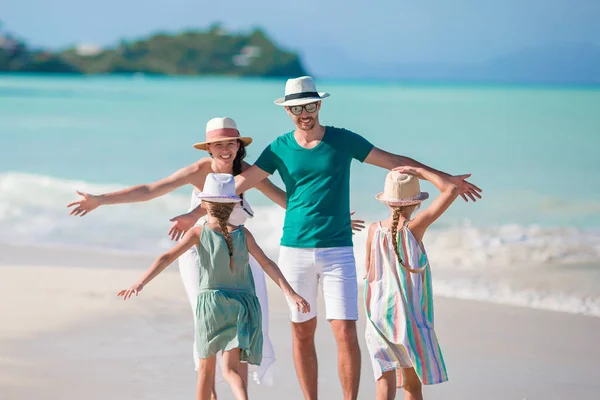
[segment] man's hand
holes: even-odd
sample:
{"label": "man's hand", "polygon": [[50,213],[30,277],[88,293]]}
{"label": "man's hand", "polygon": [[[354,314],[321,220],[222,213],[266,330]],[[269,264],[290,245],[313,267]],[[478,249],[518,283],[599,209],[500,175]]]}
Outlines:
{"label": "man's hand", "polygon": [[[362,231],[365,227],[365,221],[361,220],[353,219],[351,221],[352,231],[353,229],[353,234],[354,236],[354,232],[358,232]],[[352,211],[350,215],[353,216],[355,213],[355,211]]]}
{"label": "man's hand", "polygon": [[459,187],[459,192],[464,201],[468,202],[470,198],[472,202],[475,202],[483,197],[479,194],[483,191],[480,188],[465,180],[471,176],[471,174],[465,174],[463,175],[459,175],[451,176],[447,179]]}

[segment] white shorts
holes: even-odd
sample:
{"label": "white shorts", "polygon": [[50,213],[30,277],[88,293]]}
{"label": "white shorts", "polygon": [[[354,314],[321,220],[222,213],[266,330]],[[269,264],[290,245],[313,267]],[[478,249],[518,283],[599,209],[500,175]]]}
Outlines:
{"label": "white shorts", "polygon": [[290,304],[291,321],[296,323],[308,321],[317,315],[317,297],[319,281],[321,282],[325,303],[327,320],[358,320],[358,290],[355,259],[352,247],[316,248],[293,248],[281,246],[278,265],[286,279],[295,291],[310,303],[311,309],[309,313],[304,314],[297,311],[295,305]]}

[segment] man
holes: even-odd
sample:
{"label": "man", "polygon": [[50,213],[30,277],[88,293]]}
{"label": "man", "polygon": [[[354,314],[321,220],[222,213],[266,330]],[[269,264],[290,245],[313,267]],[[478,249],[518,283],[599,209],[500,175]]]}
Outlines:
{"label": "man", "polygon": [[[286,187],[287,205],[278,265],[293,288],[311,304],[311,313],[303,315],[290,306],[293,336],[293,353],[297,376],[306,399],[317,399],[317,358],[314,343],[314,336],[316,328],[317,292],[318,282],[322,285],[326,309],[326,318],[330,322],[338,348],[338,371],[345,399],[357,399],[361,362],[356,327],[358,316],[358,292],[349,208],[350,164],[355,159],[390,170],[405,165],[432,169],[409,158],[389,153],[375,147],[364,138],[348,130],[320,125],[319,114],[322,99],[329,97],[329,93],[319,93],[311,76],[287,80],[284,97],[276,100],[275,104],[283,106],[297,128],[275,139],[263,152],[252,167],[236,177],[236,188],[238,193],[244,192],[278,171]],[[475,201],[481,190],[464,179],[470,175],[460,175],[450,177],[459,187],[463,199]]]}

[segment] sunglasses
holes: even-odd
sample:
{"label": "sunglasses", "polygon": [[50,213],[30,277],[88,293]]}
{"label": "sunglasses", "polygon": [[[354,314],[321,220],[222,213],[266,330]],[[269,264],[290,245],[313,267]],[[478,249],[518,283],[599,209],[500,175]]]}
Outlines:
{"label": "sunglasses", "polygon": [[317,111],[317,106],[318,102],[313,102],[315,103],[310,103],[305,105],[291,106],[289,108],[292,114],[297,116],[301,114],[302,114],[303,110],[305,110],[309,113],[313,113]]}

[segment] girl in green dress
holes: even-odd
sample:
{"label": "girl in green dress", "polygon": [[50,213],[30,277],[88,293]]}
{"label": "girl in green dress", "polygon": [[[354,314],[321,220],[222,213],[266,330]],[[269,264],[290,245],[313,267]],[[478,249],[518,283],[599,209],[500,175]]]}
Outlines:
{"label": "girl in green dress", "polygon": [[125,299],[138,294],[149,282],[192,246],[197,246],[199,254],[200,272],[199,280],[201,289],[197,299],[195,325],[196,343],[199,359],[197,400],[210,400],[217,353],[223,352],[223,374],[237,400],[248,399],[246,384],[238,372],[240,361],[259,366],[262,358],[262,339],[261,308],[255,293],[254,282],[249,264],[249,253],[253,256],[268,275],[283,291],[289,301],[301,312],[310,312],[310,304],[292,289],[275,263],[267,257],[246,228],[232,225],[227,222],[235,204],[241,200],[235,193],[235,184],[232,174],[208,174],[203,193],[197,194],[208,214],[208,220],[204,225],[191,228],[176,246],[159,257],[137,283],[118,293]]}

